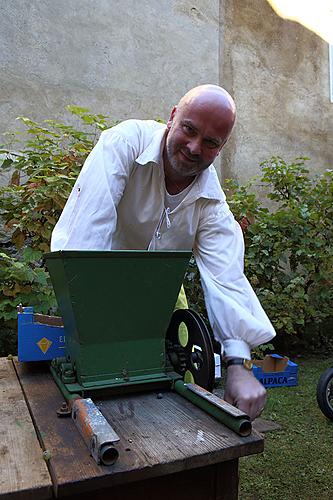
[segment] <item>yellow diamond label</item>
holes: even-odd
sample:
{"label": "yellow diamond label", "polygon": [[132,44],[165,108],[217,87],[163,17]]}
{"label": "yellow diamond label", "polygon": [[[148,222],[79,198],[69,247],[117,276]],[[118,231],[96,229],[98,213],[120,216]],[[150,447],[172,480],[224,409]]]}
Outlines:
{"label": "yellow diamond label", "polygon": [[38,341],[37,344],[38,346],[44,354],[46,353],[52,344],[52,341],[44,337]]}

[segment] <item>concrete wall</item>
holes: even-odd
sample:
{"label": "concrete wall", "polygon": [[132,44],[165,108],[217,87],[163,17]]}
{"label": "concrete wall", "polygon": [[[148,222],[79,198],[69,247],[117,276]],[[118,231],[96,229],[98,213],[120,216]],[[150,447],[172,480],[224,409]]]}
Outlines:
{"label": "concrete wall", "polygon": [[24,115],[37,120],[48,118],[63,118],[65,105],[72,104],[88,107],[94,112],[109,114],[116,119],[158,117],[167,119],[171,108],[185,91],[198,84],[208,82],[218,83],[219,0],[10,0],[1,0],[0,37],[1,91],[0,132],[15,126],[15,116]]}
{"label": "concrete wall", "polygon": [[237,128],[222,155],[223,177],[233,176],[243,181],[258,172],[260,162],[274,154],[290,159],[300,155],[310,156],[315,170],[333,166],[333,105],[329,100],[328,45],[302,26],[279,18],[265,0],[93,0],[1,0],[0,45],[1,82],[0,99],[0,132],[16,127],[15,116],[24,115],[40,121],[47,118],[68,119],[64,107],[70,103],[90,108],[94,112],[109,114],[113,119],[159,117],[167,119],[171,107],[186,90],[203,82],[222,83],[235,98],[238,110]]}
{"label": "concrete wall", "polygon": [[221,24],[220,29],[220,79],[236,100],[238,115],[237,125],[232,137],[223,155],[223,177],[234,176],[242,182],[259,172],[259,163],[273,155],[279,155],[288,160],[300,156],[307,156],[311,158],[309,165],[315,171],[333,168],[333,106],[329,97],[329,78],[328,43],[298,24],[279,18],[265,0],[222,0],[220,7]]}

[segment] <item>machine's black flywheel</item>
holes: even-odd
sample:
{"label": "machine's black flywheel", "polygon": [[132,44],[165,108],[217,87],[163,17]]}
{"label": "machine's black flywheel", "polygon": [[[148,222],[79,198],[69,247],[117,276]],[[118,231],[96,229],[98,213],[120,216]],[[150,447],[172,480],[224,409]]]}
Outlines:
{"label": "machine's black flywheel", "polygon": [[194,311],[189,309],[179,309],[174,312],[171,319],[166,335],[166,351],[171,364],[176,372],[183,376],[185,382],[191,382],[197,384],[210,391],[213,390],[215,375],[215,364],[212,340],[208,329],[200,315]]}

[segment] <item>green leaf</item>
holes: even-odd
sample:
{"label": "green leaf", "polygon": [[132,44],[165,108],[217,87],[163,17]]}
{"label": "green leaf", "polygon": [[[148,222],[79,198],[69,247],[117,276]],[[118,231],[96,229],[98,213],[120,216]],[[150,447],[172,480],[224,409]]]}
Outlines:
{"label": "green leaf", "polygon": [[90,109],[74,105],[67,105],[66,108],[69,111],[73,114],[80,116],[83,114],[88,113]]}
{"label": "green leaf", "polygon": [[13,164],[13,160],[9,158],[7,158],[3,160],[1,164],[1,168],[3,168],[5,170],[11,168],[12,164]]}

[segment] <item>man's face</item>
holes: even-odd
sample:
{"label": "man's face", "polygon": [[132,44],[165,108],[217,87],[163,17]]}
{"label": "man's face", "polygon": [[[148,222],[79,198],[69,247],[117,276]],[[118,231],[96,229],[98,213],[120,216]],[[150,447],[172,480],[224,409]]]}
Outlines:
{"label": "man's face", "polygon": [[193,103],[187,104],[179,109],[174,108],[171,114],[170,119],[167,125],[168,130],[165,147],[166,159],[174,174],[177,174],[182,177],[188,177],[196,175],[200,173],[211,165],[225,143],[230,133],[230,124],[229,117],[221,118],[221,111],[217,107],[210,103]]}

